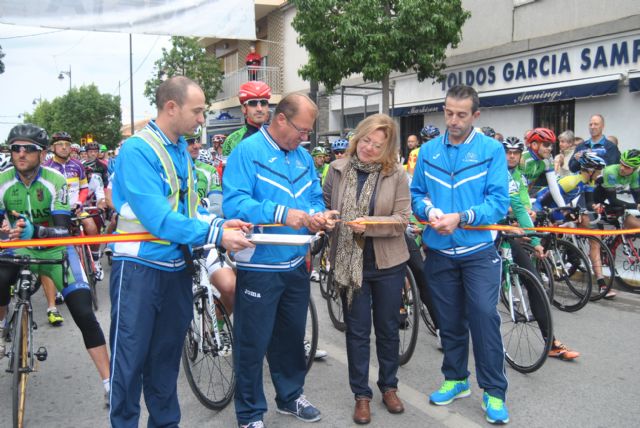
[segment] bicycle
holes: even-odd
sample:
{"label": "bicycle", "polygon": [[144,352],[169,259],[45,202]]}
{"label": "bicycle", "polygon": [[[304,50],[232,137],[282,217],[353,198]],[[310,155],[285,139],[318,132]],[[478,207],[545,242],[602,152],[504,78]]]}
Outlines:
{"label": "bicycle", "polygon": [[[13,254],[0,254],[0,263],[20,266],[21,268],[14,290],[16,300],[7,317],[9,321],[5,341],[13,343],[7,356],[9,361],[7,372],[12,374],[12,402],[13,428],[23,428],[26,404],[26,388],[29,374],[37,370],[35,360],[44,361],[49,357],[46,349],[43,345],[34,352],[33,331],[37,329],[37,325],[33,319],[33,311],[31,303],[31,297],[38,289],[40,284],[36,277],[29,269],[29,265],[47,265],[62,264],[64,273],[68,262],[66,252],[61,259],[34,259],[29,256],[25,256]],[[66,275],[63,275],[63,286],[67,287]]]}
{"label": "bicycle", "polygon": [[[222,410],[229,404],[235,391],[235,375],[232,358],[233,336],[231,320],[224,306],[219,298],[220,294],[210,282],[205,264],[204,252],[209,249],[216,251],[211,245],[194,250],[193,261],[195,268],[193,278],[193,307],[194,317],[188,328],[182,354],[182,364],[189,386],[200,403],[211,410]],[[222,329],[219,328],[218,320],[222,321]]]}
{"label": "bicycle", "polygon": [[[90,244],[82,244],[75,247],[77,252],[87,280],[90,288],[93,310],[97,311],[99,307],[97,287],[97,271]],[[98,212],[92,213],[84,212],[82,216],[70,218],[74,229],[78,230],[78,234],[82,237],[86,236],[82,222],[85,218],[96,218],[102,216],[103,211],[96,207],[85,207],[87,211],[93,210]]]}
{"label": "bicycle", "polygon": [[498,310],[501,320],[501,331],[506,360],[511,367],[522,373],[530,373],[539,369],[545,362],[552,345],[553,331],[550,304],[543,286],[534,273],[515,264],[512,257],[511,247],[513,240],[521,236],[502,233],[498,241],[498,246],[502,259],[502,275]]}
{"label": "bicycle", "polygon": [[399,365],[404,365],[408,363],[414,353],[418,335],[420,322],[420,309],[417,304],[420,300],[418,292],[417,283],[411,270],[407,265],[405,277],[405,284],[402,290],[402,306],[400,309],[401,322],[400,320],[400,332]]}

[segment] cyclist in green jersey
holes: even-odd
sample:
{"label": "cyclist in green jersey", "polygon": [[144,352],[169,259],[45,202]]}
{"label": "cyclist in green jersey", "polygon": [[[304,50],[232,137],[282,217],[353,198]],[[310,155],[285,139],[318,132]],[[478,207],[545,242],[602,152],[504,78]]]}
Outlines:
{"label": "cyclist in green jersey", "polygon": [[545,128],[536,128],[526,133],[525,139],[528,149],[522,156],[520,165],[523,173],[529,183],[529,191],[531,195],[541,188],[539,181],[543,178],[543,174],[555,203],[562,207],[562,201],[560,190],[557,184],[556,176],[552,154],[553,146],[556,142],[556,138],[555,134],[552,130]]}
{"label": "cyclist in green jersey", "polygon": [[198,128],[194,134],[183,136],[188,144],[187,149],[190,154],[195,166],[197,178],[196,185],[198,196],[209,212],[215,214],[220,217],[222,216],[222,190],[220,177],[217,169],[212,165],[213,160],[208,150],[202,150],[201,138],[202,134],[201,128]]}
{"label": "cyclist in green jersey", "polygon": [[243,140],[257,132],[263,124],[267,122],[269,118],[269,100],[271,96],[271,89],[266,83],[259,81],[248,81],[240,86],[238,97],[241,105],[241,109],[245,119],[245,125],[228,136],[225,140],[223,146],[223,156],[229,156],[235,147]]}
{"label": "cyclist in green jersey", "polygon": [[[0,173],[0,214],[3,232],[8,234],[10,239],[26,239],[68,236],[69,232],[71,213],[68,201],[67,184],[65,177],[57,171],[41,165],[49,143],[46,131],[32,124],[16,125],[10,132],[8,140],[11,152],[13,166]],[[92,309],[90,290],[77,253],[72,246],[47,248],[31,247],[14,250],[16,254],[27,255],[35,259],[61,258],[64,251],[68,253],[68,267],[64,273],[61,265],[30,266],[31,271],[42,277],[50,278],[63,296],[74,321],[82,333],[85,346],[101,377],[106,394],[109,388],[109,359],[103,333]],[[11,266],[0,266],[0,320],[5,319],[9,298],[9,288],[17,279],[19,268]],[[64,286],[63,275],[68,285]]]}
{"label": "cyclist in green jersey", "polygon": [[[620,164],[609,165],[603,170],[602,175],[598,180],[598,185],[596,189],[596,200],[605,204],[605,208],[607,212],[614,212],[620,215],[624,214],[624,219],[623,226],[628,229],[636,228],[640,228],[640,220],[638,217],[640,214],[640,150],[632,149],[624,152],[621,157]],[[633,202],[625,201],[618,198],[620,193],[627,193],[632,196]]]}
{"label": "cyclist in green jersey", "polygon": [[[505,149],[509,173],[510,212],[517,220],[520,227],[533,227],[533,220],[529,213],[532,212],[530,200],[526,191],[527,187],[527,182],[520,170],[520,162],[525,146],[517,137],[507,137],[503,143]],[[539,273],[532,263],[528,255],[516,241],[511,241],[512,255],[515,263],[539,277]],[[570,349],[560,341],[554,337],[552,341],[552,346],[548,356],[568,361],[579,357],[580,353]],[[541,325],[543,331],[547,331],[547,326],[550,321],[544,318],[543,312],[537,310],[543,304],[536,299],[537,293],[530,293],[532,310],[536,318]],[[546,257],[544,248],[538,237],[531,237],[531,243],[535,250],[535,256],[540,259]]]}

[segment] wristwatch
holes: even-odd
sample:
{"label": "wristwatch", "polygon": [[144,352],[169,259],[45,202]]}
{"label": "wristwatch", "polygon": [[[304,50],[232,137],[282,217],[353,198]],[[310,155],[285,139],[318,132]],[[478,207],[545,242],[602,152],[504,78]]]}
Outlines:
{"label": "wristwatch", "polygon": [[460,218],[459,225],[459,227],[463,227],[467,225],[469,220],[469,217],[467,211],[462,211],[458,213]]}

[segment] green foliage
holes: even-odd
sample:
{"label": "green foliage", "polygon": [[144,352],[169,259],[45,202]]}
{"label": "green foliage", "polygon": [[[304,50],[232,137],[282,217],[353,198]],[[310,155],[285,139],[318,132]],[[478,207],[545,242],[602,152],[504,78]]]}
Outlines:
{"label": "green foliage", "polygon": [[4,73],[5,69],[5,66],[2,60],[2,58],[6,55],[2,52],[2,48],[0,45],[0,74]]}
{"label": "green foliage", "polygon": [[199,45],[197,38],[177,37],[171,37],[172,45],[170,50],[162,48],[162,57],[155,62],[154,70],[151,78],[145,82],[144,94],[155,106],[155,93],[157,88],[164,79],[178,75],[186,76],[198,83],[204,92],[207,102],[214,100],[222,85],[222,72],[218,59],[213,55],[208,55],[205,49]]}
{"label": "green foliage", "polygon": [[343,79],[360,72],[365,80],[378,82],[387,80],[392,71],[404,72],[416,70],[418,79],[422,81],[427,78],[441,78],[447,46],[456,47],[461,39],[461,29],[470,14],[462,8],[461,0],[315,0],[292,0],[298,11],[291,25],[299,33],[298,44],[306,48],[309,53],[309,62],[298,71],[303,79],[320,81],[330,90],[336,87]]}
{"label": "green foliage", "polygon": [[90,85],[74,88],[64,96],[58,97],[51,101],[44,100],[40,102],[32,114],[25,113],[25,123],[33,123],[46,129],[49,135],[59,131],[65,131],[69,133],[75,142],[80,142],[80,138],[89,133],[93,135],[95,140],[113,149],[121,139],[121,118],[120,97],[100,93],[95,85]]}

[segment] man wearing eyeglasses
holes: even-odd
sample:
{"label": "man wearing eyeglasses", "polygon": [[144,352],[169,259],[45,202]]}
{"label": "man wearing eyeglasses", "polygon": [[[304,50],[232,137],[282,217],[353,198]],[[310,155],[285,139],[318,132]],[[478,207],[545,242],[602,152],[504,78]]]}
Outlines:
{"label": "man wearing eyeglasses", "polygon": [[[306,366],[303,342],[310,291],[310,280],[305,261],[308,245],[259,245],[254,249],[235,253],[237,272],[234,319],[234,346],[233,353],[236,378],[235,408],[238,422],[241,427],[255,428],[263,426],[263,416],[268,409],[263,390],[262,365],[266,354],[276,393],[277,411],[308,422],[320,420],[321,414],[303,395]],[[271,124],[263,127],[234,150],[228,160],[223,185],[223,213],[256,224],[255,232],[269,234],[305,235],[333,227],[332,212],[325,213],[321,187],[311,156],[299,144],[309,139],[318,113],[315,103],[305,95],[289,94],[277,105]],[[263,228],[258,226],[274,223],[284,226]]]}
{"label": "man wearing eyeglasses", "polygon": [[241,105],[241,109],[245,119],[245,125],[228,136],[223,145],[223,156],[229,156],[235,147],[243,140],[257,132],[263,124],[267,122],[269,118],[269,100],[271,96],[271,88],[265,83],[261,81],[249,81],[240,86],[238,97]]}

